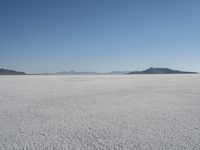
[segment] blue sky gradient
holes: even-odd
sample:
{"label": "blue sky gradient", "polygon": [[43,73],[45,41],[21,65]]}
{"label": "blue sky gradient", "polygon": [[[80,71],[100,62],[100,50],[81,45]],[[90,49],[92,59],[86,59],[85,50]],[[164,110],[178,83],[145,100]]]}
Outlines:
{"label": "blue sky gradient", "polygon": [[0,68],[5,68],[18,70],[22,70],[29,73],[52,72],[56,72],[65,70],[88,71],[107,72],[115,70],[141,70],[150,67],[168,67],[176,69],[192,71],[200,71],[200,1],[196,0],[100,0],[35,0],[31,1],[27,0],[0,0]]}

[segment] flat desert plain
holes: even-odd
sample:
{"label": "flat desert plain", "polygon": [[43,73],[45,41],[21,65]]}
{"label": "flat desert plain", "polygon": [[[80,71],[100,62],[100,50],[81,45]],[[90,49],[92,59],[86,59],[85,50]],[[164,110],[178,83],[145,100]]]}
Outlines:
{"label": "flat desert plain", "polygon": [[80,75],[56,76],[52,75],[46,76],[29,75],[23,76],[0,76],[0,150],[40,150],[53,149],[57,150],[68,149],[82,149],[91,150],[100,149],[104,150],[111,149],[127,149],[146,150],[171,149],[176,150],[180,149],[195,150],[200,150],[200,75],[92,75],[88,76]]}

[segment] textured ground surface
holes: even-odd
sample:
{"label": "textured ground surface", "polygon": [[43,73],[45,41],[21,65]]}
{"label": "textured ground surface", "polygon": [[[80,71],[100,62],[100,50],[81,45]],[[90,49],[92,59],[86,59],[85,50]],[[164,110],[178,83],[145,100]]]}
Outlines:
{"label": "textured ground surface", "polygon": [[154,150],[161,149],[190,149],[196,150],[200,149],[200,75],[129,75],[113,76],[109,75],[105,76],[100,76],[0,76],[0,150],[11,150],[32,149],[36,150],[43,149],[107,149],[150,149]]}

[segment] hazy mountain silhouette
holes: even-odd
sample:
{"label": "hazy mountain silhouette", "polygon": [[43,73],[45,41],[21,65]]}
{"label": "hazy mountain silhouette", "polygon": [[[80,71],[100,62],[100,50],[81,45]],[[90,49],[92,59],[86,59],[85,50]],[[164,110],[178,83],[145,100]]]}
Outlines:
{"label": "hazy mountain silhouette", "polygon": [[101,73],[99,73],[87,71],[83,72],[79,72],[71,70],[72,71],[64,71],[56,73],[54,74],[61,75],[77,75],[75,74],[80,75],[78,74],[83,75],[85,74],[86,75],[99,74]]}
{"label": "hazy mountain silhouette", "polygon": [[14,70],[2,69],[4,68],[0,69],[0,75],[25,75],[27,74],[23,72],[19,72]]}
{"label": "hazy mountain silhouette", "polygon": [[[151,67],[151,68],[141,71],[131,71],[133,72],[127,71],[114,71],[107,73],[101,73],[89,71],[82,72],[72,71],[74,70],[68,71],[64,71],[56,73],[42,73],[37,75],[90,75],[107,74],[197,74],[197,72],[193,72],[185,71],[175,70],[167,68],[155,68]],[[4,68],[0,69],[0,75],[26,75],[26,73],[25,72],[21,72],[13,70],[3,69]]]}
{"label": "hazy mountain silhouette", "polygon": [[134,71],[127,74],[197,74],[197,72],[192,72],[184,71],[174,70],[167,68],[154,68],[152,67],[143,71]]}
{"label": "hazy mountain silhouette", "polygon": [[107,73],[108,74],[126,74],[130,72],[131,71],[114,71]]}
{"label": "hazy mountain silhouette", "polygon": [[63,71],[55,73],[42,73],[39,75],[99,75],[103,74],[101,75],[106,74],[126,74],[130,72],[131,71],[114,71],[106,73],[102,73],[89,71],[85,71],[81,72],[77,71],[70,70],[72,71]]}

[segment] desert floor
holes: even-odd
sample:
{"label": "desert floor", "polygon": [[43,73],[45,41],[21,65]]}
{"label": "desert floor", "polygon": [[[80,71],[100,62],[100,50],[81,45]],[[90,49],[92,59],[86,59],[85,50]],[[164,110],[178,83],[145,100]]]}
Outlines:
{"label": "desert floor", "polygon": [[154,150],[161,149],[187,149],[200,150],[200,75],[94,75],[86,76],[82,75],[38,76],[28,75],[26,76],[0,76],[0,150],[18,150],[25,149],[29,150],[52,149],[56,149],[60,150],[65,149],[106,149],[150,149]]}

